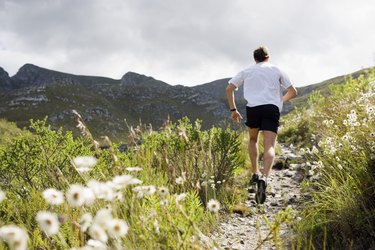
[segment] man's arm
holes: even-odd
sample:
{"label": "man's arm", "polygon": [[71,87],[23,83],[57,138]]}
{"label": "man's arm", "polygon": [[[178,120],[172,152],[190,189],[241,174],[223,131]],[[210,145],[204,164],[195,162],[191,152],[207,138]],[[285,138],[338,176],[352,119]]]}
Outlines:
{"label": "man's arm", "polygon": [[283,102],[287,102],[288,101],[296,96],[297,96],[298,93],[296,88],[292,85],[287,88],[287,92],[283,97]]}
{"label": "man's arm", "polygon": [[231,117],[233,121],[238,122],[242,119],[242,117],[240,113],[238,112],[236,107],[234,95],[234,91],[237,87],[233,84],[232,83],[228,85],[226,89],[226,93],[230,110],[234,110],[235,111],[231,111]]}

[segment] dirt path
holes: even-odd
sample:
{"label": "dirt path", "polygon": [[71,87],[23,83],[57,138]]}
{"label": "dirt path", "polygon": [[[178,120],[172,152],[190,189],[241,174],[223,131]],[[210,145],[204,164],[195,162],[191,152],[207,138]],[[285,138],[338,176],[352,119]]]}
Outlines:
{"label": "dirt path", "polygon": [[[271,235],[269,235],[270,229],[266,222],[266,218],[272,223],[279,211],[283,211],[289,207],[293,209],[298,209],[298,205],[300,200],[300,190],[301,170],[304,164],[286,164],[280,169],[273,168],[268,181],[267,194],[266,202],[262,205],[255,204],[255,190],[249,194],[248,198],[243,207],[247,208],[249,212],[240,213],[241,209],[237,212],[230,214],[219,223],[219,228],[209,236],[216,242],[218,249],[244,249],[248,250],[255,249],[277,249]],[[294,159],[298,157],[292,148],[288,147],[282,145],[282,154],[278,159],[282,161]],[[288,235],[288,227],[281,227],[280,235]],[[269,240],[265,240],[268,236]]]}

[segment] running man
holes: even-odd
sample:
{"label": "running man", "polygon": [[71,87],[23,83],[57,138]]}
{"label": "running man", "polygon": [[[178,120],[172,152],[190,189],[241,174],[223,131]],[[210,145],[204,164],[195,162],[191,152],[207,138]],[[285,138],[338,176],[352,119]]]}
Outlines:
{"label": "running man", "polygon": [[[267,177],[268,177],[275,158],[275,147],[279,123],[280,113],[282,109],[283,103],[289,100],[297,95],[297,91],[286,74],[277,67],[269,62],[269,52],[266,47],[262,46],[254,50],[253,56],[256,63],[243,70],[230,80],[226,90],[228,101],[230,108],[232,121],[239,122],[242,118],[236,107],[234,95],[234,90],[243,85],[244,87],[244,97],[247,101],[246,112],[247,121],[245,123],[248,128],[249,134],[249,138],[248,151],[252,168],[252,176],[250,184],[257,183],[257,190],[256,199],[257,203],[263,204],[266,198]],[[258,162],[258,139],[259,131],[263,131],[264,141],[264,159],[262,172],[259,171]],[[284,90],[288,91],[283,95]]]}

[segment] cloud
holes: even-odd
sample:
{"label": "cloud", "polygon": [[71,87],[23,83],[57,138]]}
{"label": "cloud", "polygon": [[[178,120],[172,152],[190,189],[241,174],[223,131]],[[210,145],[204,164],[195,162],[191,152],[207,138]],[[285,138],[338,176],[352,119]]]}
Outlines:
{"label": "cloud", "polygon": [[233,75],[252,62],[252,49],[261,44],[265,44],[270,48],[273,61],[285,70],[298,85],[314,83],[337,75],[351,72],[374,64],[375,38],[374,30],[375,18],[372,14],[375,10],[372,0],[312,1],[286,0],[253,1],[239,0],[228,1],[212,0],[203,1],[163,0],[148,1],[114,0],[110,1],[90,0],[60,0],[52,1],[0,0],[0,65],[12,75],[25,63],[33,63],[43,67],[76,74],[101,75],[118,79],[129,70],[152,76],[172,84],[182,84],[186,85],[199,84]]}

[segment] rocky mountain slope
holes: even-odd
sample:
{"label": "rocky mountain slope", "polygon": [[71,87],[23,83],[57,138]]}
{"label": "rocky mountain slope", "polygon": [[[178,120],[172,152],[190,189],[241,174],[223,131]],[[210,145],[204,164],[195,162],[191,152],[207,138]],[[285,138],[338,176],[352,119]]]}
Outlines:
{"label": "rocky mountain slope", "polygon": [[[72,109],[77,110],[84,118],[92,133],[97,136],[106,135],[119,140],[125,140],[129,125],[137,125],[140,121],[144,124],[151,123],[157,130],[169,116],[174,121],[187,115],[191,120],[202,119],[204,128],[222,124],[229,116],[228,107],[225,94],[225,88],[229,79],[222,79],[192,87],[187,87],[179,85],[173,86],[152,77],[132,72],[128,72],[119,80],[103,77],[74,75],[42,68],[31,64],[26,64],[19,69],[16,75],[10,77],[6,71],[0,67],[0,118],[4,118],[10,121],[15,121],[21,127],[25,126],[31,118],[36,119],[42,119],[48,115],[48,122],[55,128],[62,127],[67,130],[77,131],[72,118]],[[328,87],[317,84],[301,88],[299,98],[306,98],[312,90]],[[246,103],[242,96],[242,88],[235,93],[239,110],[244,113]],[[286,112],[293,110],[293,104],[289,103],[285,107]],[[295,103],[302,105],[307,102],[296,99]]]}
{"label": "rocky mountain slope", "polygon": [[[0,68],[0,117],[16,122],[21,127],[27,124],[29,119],[43,119],[46,115],[50,124],[54,127],[75,130],[71,110],[76,109],[84,118],[88,126],[95,135],[106,135],[114,137],[123,136],[129,131],[127,125],[137,125],[140,121],[145,124],[151,123],[157,129],[169,117],[174,120],[187,116],[192,120],[199,119],[203,120],[203,126],[208,127],[221,122],[227,118],[228,114],[226,101],[215,97],[202,91],[193,88],[181,86],[172,86],[166,83],[147,76],[131,72],[126,73],[120,80],[102,77],[73,75],[46,69],[31,64],[27,64],[20,68],[16,75],[10,78],[6,71]],[[224,94],[224,88],[220,90]]]}

